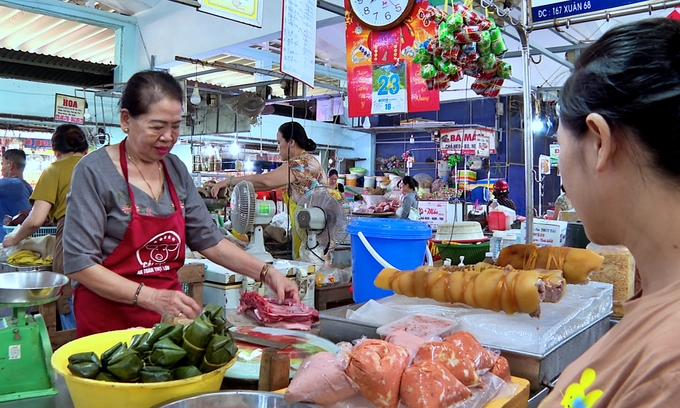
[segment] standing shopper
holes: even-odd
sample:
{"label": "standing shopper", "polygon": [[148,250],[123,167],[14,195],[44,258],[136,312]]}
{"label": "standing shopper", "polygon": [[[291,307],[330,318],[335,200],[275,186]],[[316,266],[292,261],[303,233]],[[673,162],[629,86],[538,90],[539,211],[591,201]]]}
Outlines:
{"label": "standing shopper", "polygon": [[177,272],[184,264],[186,246],[201,253],[209,259],[232,270],[266,283],[277,293],[280,301],[287,297],[299,301],[298,288],[279,271],[248,254],[224,238],[211,218],[184,164],[170,152],[178,138],[182,114],[183,90],[171,75],[158,71],[144,71],[131,76],[120,99],[120,124],[127,137],[123,142],[97,150],[86,157],[76,168],[66,219],[64,253],[66,273],[78,283],[74,293],[78,337],[101,332],[138,326],[149,327],[159,322],[164,314],[195,318],[203,307],[182,292]]}
{"label": "standing shopper", "polygon": [[[33,206],[31,213],[14,233],[6,236],[3,241],[3,246],[14,246],[37,231],[44,223],[48,217],[57,224],[55,252],[53,258],[52,271],[59,273],[64,273],[63,246],[63,232],[65,219],[67,195],[70,191],[72,175],[76,165],[88,151],[87,139],[82,129],[76,125],[66,124],[57,127],[51,138],[52,149],[57,160],[49,165],[40,176],[30,200]],[[62,330],[75,329],[75,320],[72,309],[73,304],[71,287],[66,285],[57,303],[57,310],[59,314]]]}
{"label": "standing shopper", "polygon": [[[0,222],[7,215],[14,217],[22,211],[30,210],[31,206],[29,199],[34,189],[24,180],[23,175],[26,163],[26,155],[23,150],[15,149],[7,149],[2,156],[1,167],[2,179],[0,179]],[[0,238],[4,238],[5,234],[4,228],[0,228]]]}
{"label": "standing shopper", "polygon": [[649,209],[662,204],[680,201],[680,37],[680,22],[668,19],[648,19],[615,27],[582,52],[561,94],[558,138],[561,149],[559,164],[564,186],[590,240],[598,245],[625,245],[633,255],[641,276],[641,291],[624,304],[625,317],[594,345],[563,371],[555,388],[540,407],[579,406],[597,408],[677,407],[680,383],[680,350],[674,346],[680,334],[680,213],[672,210],[659,214]]}

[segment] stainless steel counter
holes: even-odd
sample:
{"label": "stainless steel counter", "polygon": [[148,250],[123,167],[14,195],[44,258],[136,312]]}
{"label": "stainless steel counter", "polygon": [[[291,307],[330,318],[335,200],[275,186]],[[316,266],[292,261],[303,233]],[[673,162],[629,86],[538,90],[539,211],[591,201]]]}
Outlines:
{"label": "stainless steel counter", "polygon": [[24,408],[28,407],[33,408],[74,408],[74,406],[63,377],[58,375],[55,384],[59,392],[58,394],[46,397],[41,397],[26,399],[4,402],[0,402],[0,408]]}

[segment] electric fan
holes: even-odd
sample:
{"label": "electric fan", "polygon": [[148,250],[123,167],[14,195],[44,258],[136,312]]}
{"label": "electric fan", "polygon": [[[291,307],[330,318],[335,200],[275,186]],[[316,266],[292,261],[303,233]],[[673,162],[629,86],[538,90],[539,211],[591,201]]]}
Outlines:
{"label": "electric fan", "polygon": [[300,250],[300,259],[308,262],[317,263],[324,262],[330,251],[340,244],[344,244],[348,242],[346,227],[351,218],[351,207],[338,191],[325,186],[319,186],[307,192],[298,202],[294,216],[296,221],[295,232],[302,242]]}
{"label": "electric fan", "polygon": [[234,188],[231,194],[230,203],[230,216],[233,230],[240,234],[245,234],[254,231],[252,240],[245,251],[258,258],[269,263],[273,262],[273,257],[265,250],[262,225],[269,225],[276,212],[276,206],[273,201],[265,200],[257,200],[256,196],[252,183],[245,181],[240,181]]}

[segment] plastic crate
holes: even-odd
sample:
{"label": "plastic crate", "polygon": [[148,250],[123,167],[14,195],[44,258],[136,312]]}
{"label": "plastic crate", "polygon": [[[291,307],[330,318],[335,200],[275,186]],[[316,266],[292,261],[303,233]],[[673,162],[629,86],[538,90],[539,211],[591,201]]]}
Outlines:
{"label": "plastic crate", "polygon": [[[31,237],[37,237],[49,235],[56,235],[57,227],[55,226],[50,226],[46,227],[40,227],[36,232],[31,235]],[[9,234],[13,232],[19,226],[3,226],[4,229],[6,234]]]}
{"label": "plastic crate", "polygon": [[436,243],[441,259],[449,258],[452,262],[452,265],[457,265],[460,261],[460,256],[464,256],[464,264],[469,265],[481,262],[485,259],[485,255],[490,249],[490,242],[487,241],[476,244],[459,244],[452,242]]}

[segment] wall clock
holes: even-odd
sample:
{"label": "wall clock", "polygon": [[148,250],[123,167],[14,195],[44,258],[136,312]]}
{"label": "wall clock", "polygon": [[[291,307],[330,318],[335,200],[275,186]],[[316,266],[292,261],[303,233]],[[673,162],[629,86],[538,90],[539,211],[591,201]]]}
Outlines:
{"label": "wall clock", "polygon": [[400,24],[409,16],[410,12],[416,1],[417,0],[350,0],[349,2],[353,13],[362,25],[377,31],[390,29]]}

